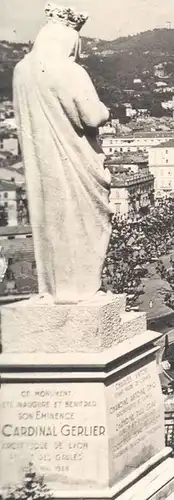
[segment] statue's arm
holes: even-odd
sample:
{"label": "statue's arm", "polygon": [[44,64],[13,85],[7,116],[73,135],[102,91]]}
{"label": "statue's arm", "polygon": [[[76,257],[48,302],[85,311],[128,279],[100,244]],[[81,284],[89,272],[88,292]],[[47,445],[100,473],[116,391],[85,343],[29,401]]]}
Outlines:
{"label": "statue's arm", "polygon": [[80,66],[76,65],[76,69],[78,76],[78,86],[75,93],[75,99],[74,97],[75,102],[81,122],[85,127],[93,128],[95,129],[104,124],[109,118],[109,112],[105,105],[101,102],[96,91],[94,86],[87,72]]}

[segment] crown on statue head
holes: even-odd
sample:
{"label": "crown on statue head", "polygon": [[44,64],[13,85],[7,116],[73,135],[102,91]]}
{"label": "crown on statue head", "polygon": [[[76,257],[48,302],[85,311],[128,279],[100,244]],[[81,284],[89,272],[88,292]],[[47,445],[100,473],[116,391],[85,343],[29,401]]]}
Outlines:
{"label": "crown on statue head", "polygon": [[56,20],[56,19],[66,25],[71,27],[77,31],[81,31],[80,30],[87,20],[88,18],[88,13],[78,12],[73,8],[61,6],[52,3],[48,3],[45,7],[45,12],[47,19],[51,19]]}

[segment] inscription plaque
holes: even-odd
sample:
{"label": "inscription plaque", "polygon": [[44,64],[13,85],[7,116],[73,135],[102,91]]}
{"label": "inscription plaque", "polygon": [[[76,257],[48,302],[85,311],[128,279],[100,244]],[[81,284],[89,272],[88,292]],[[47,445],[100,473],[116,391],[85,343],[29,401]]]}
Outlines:
{"label": "inscription plaque", "polygon": [[113,484],[125,476],[164,448],[164,408],[160,384],[156,366],[156,360],[141,368],[140,368],[118,380],[106,388],[107,399],[108,423],[109,453],[109,463],[111,484]]}
{"label": "inscription plaque", "polygon": [[0,434],[1,438],[0,447],[0,476],[1,484],[3,488],[9,478],[12,484],[19,480],[23,476],[25,469],[29,462],[33,463],[38,473],[44,475],[45,481],[52,490],[65,489],[69,487],[73,489],[106,486],[108,481],[108,458],[107,447],[108,443],[106,425],[106,414],[104,404],[104,388],[99,384],[69,384],[47,383],[41,384],[36,382],[29,384],[5,384],[1,386],[0,397]]}

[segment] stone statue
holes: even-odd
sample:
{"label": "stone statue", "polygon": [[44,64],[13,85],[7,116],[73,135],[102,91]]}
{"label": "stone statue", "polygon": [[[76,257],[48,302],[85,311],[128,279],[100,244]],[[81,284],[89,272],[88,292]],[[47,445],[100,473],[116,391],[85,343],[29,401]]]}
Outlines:
{"label": "stone statue", "polygon": [[94,295],[100,288],[101,273],[110,235],[109,180],[103,166],[104,157],[96,141],[97,129],[108,120],[109,114],[104,104],[100,101],[89,76],[83,67],[78,63],[80,50],[79,32],[88,17],[69,9],[60,7],[49,3],[45,9],[47,21],[40,31],[32,49],[17,65],[14,72],[13,90],[14,94],[14,107],[25,171],[31,225],[33,236],[40,297],[49,297],[56,303],[71,303],[86,300]]}

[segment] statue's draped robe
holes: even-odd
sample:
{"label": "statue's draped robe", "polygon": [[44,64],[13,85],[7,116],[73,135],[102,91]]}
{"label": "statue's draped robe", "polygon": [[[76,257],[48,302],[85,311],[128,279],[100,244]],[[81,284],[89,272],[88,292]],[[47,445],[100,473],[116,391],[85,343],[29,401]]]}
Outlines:
{"label": "statue's draped robe", "polygon": [[101,272],[110,236],[109,205],[109,186],[103,166],[103,156],[97,146],[95,137],[90,139],[90,132],[108,119],[108,111],[100,101],[89,77],[85,70],[74,61],[78,50],[78,35],[74,30],[60,24],[48,23],[40,32],[32,50],[15,68],[13,89],[14,93],[14,106],[24,164],[29,205],[30,218],[32,229],[40,295],[50,293],[57,302],[85,300],[96,292],[100,287]]}

